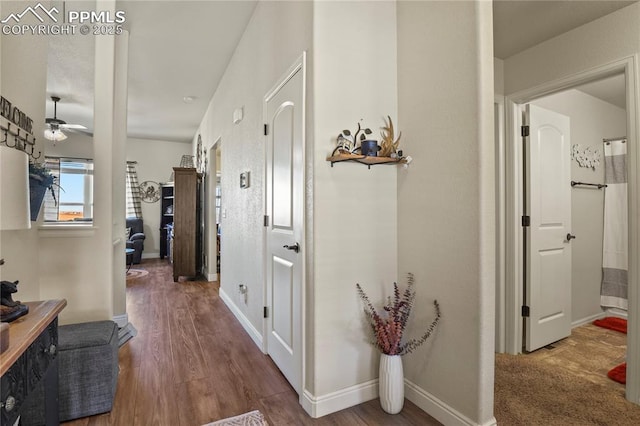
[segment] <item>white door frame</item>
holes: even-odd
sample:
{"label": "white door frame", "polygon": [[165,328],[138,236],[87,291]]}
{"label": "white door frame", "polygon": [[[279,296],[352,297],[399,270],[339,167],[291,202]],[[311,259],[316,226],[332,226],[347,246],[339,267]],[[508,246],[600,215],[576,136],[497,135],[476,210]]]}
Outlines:
{"label": "white door frame", "polygon": [[[306,163],[306,104],[307,98],[306,57],[306,50],[294,62],[293,64],[265,96],[263,102],[263,122],[267,123],[267,105],[269,100],[278,93],[281,88],[298,72],[302,72],[302,140],[302,151],[303,179],[305,183],[307,178]],[[299,402],[302,404],[304,392],[306,388],[306,271],[306,255],[301,258],[301,289],[299,302],[301,307],[300,317],[301,323],[301,343],[300,352],[301,362]],[[263,305],[267,305],[267,286],[268,236],[267,227],[263,227],[263,275],[264,279],[263,286]],[[303,203],[301,239],[303,246],[306,241],[306,229],[307,203],[306,184],[303,184]],[[268,319],[264,317],[262,333],[262,352],[268,355]],[[264,156],[264,186],[263,190],[265,195],[264,204],[264,214],[268,215],[266,198],[268,181],[267,170],[267,153],[265,149]],[[265,134],[264,139],[265,147],[269,143]]]}
{"label": "white door frame", "polygon": [[496,140],[495,159],[495,171],[496,181],[495,185],[496,213],[496,245],[495,249],[496,265],[495,283],[496,292],[495,307],[496,305],[495,324],[495,351],[499,353],[505,352],[505,300],[506,256],[505,252],[506,244],[505,232],[506,228],[506,207],[505,186],[504,188],[506,166],[505,151],[505,97],[496,95],[494,101],[494,128]]}
{"label": "white door frame", "polygon": [[222,142],[221,137],[218,137],[214,143],[206,150],[207,154],[207,164],[208,168],[206,177],[208,186],[206,197],[207,201],[206,222],[205,220],[207,239],[206,243],[207,251],[207,281],[216,281],[219,279],[217,271],[217,243],[216,216],[216,192],[217,178],[216,173],[220,166],[217,162],[216,157],[216,153],[217,149],[221,148]]}
{"label": "white door frame", "polygon": [[[629,238],[629,297],[627,351],[627,375],[626,396],[628,400],[640,405],[640,202],[640,122],[637,118],[640,108],[636,103],[639,98],[638,91],[638,55],[633,55],[614,62],[512,94],[506,97],[505,107],[506,115],[506,146],[500,147],[501,140],[497,140],[497,150],[504,150],[506,162],[504,180],[499,183],[500,188],[504,188],[506,196],[505,237],[505,274],[506,278],[504,306],[505,319],[504,330],[506,352],[513,354],[522,353],[522,325],[521,308],[523,297],[523,233],[521,224],[522,208],[522,165],[523,157],[520,130],[522,119],[521,108],[525,104],[543,96],[572,88],[585,83],[621,73],[625,74],[628,154]],[[498,313],[503,308],[498,307]]]}

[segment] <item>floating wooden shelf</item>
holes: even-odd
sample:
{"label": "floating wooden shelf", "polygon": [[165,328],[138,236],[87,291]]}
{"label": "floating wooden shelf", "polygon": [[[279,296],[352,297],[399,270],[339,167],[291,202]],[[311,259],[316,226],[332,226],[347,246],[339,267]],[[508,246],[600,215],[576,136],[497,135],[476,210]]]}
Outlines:
{"label": "floating wooden shelf", "polygon": [[405,164],[406,160],[403,158],[379,157],[373,156],[367,156],[355,154],[346,154],[342,153],[328,157],[327,161],[331,162],[332,168],[334,163],[343,162],[347,161],[356,162],[367,165],[369,169],[372,165],[387,164]]}

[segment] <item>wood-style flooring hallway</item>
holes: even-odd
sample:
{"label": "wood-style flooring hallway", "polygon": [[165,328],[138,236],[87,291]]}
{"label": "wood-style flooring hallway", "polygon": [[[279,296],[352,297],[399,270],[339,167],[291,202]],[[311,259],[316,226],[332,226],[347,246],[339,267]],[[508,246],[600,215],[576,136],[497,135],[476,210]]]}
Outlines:
{"label": "wood-style flooring hallway", "polygon": [[138,335],[121,347],[119,354],[120,372],[113,410],[109,413],[76,420],[64,424],[81,426],[98,425],[136,426],[140,425],[197,426],[257,409],[263,413],[271,426],[292,425],[437,425],[441,424],[408,401],[399,415],[388,415],[381,410],[378,399],[317,419],[310,418],[298,403],[298,397],[271,360],[259,350],[220,298],[218,283],[201,281],[173,282],[170,266],[164,260],[145,261],[137,267],[149,271],[148,275],[127,281],[127,309],[130,321],[138,331]]}

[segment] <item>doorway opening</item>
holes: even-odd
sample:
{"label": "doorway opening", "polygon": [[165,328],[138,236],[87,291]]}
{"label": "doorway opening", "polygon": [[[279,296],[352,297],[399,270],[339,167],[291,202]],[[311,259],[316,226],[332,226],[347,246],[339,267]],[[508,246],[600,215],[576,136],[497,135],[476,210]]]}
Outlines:
{"label": "doorway opening", "polygon": [[208,169],[206,180],[206,197],[207,202],[206,215],[206,235],[207,269],[207,277],[208,281],[220,281],[221,248],[220,239],[222,227],[221,223],[223,215],[222,204],[222,145],[221,138],[218,138],[207,152],[205,156]]}
{"label": "doorway opening", "polygon": [[[523,352],[523,331],[526,326],[525,291],[527,241],[525,235],[524,222],[526,198],[522,190],[526,183],[526,166],[521,134],[523,122],[523,112],[525,104],[549,102],[547,96],[587,95],[574,93],[583,85],[617,76],[624,81],[626,99],[634,99],[635,87],[635,65],[632,57],[567,78],[549,83],[508,96],[505,102],[506,137],[498,140],[497,159],[499,166],[498,181],[498,221],[502,220],[498,227],[501,232],[498,236],[498,278],[504,276],[504,282],[498,282],[497,305],[497,350],[515,354]],[[624,114],[626,131],[622,134],[614,133],[615,129],[606,130],[606,136],[601,136],[593,143],[602,146],[603,139],[627,136],[630,152],[634,152],[637,134],[636,104],[627,100]],[[627,359],[636,360],[639,351],[634,334],[638,332],[638,322],[635,317],[638,301],[637,284],[632,278],[629,282],[629,330]],[[577,296],[585,298],[576,303],[576,315],[571,314],[571,327],[591,321],[603,313],[588,309],[586,300],[598,299],[600,294],[585,296],[586,292]],[[632,193],[636,187],[636,160],[631,156],[629,163],[629,230],[635,229],[637,209],[633,204],[637,194]],[[627,399],[637,403],[640,392],[640,381],[634,366],[627,369]],[[634,277],[637,270],[637,245],[633,232],[629,232],[629,276]],[[592,202],[601,195],[597,189],[586,192],[572,189],[571,197],[580,202]],[[578,279],[588,276],[592,267],[601,268],[603,263],[599,262],[579,269],[576,275]],[[576,208],[572,216],[582,214],[577,223],[595,220],[590,211],[588,215]],[[599,287],[590,275],[589,283],[582,286]],[[573,140],[572,144],[582,144],[586,150],[585,140]],[[585,233],[583,240],[592,240],[597,237]],[[590,249],[591,256],[597,250]],[[572,243],[576,243],[580,237],[578,236]]]}

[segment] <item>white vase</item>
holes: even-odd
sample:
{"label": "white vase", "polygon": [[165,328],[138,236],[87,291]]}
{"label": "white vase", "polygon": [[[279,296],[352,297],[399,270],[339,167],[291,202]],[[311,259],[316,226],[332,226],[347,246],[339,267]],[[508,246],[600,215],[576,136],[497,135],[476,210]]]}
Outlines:
{"label": "white vase", "polygon": [[379,372],[379,396],[382,409],[389,414],[397,414],[402,410],[404,402],[404,381],[402,359],[400,355],[391,355],[381,354]]}

